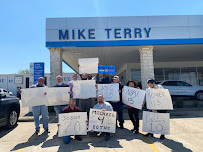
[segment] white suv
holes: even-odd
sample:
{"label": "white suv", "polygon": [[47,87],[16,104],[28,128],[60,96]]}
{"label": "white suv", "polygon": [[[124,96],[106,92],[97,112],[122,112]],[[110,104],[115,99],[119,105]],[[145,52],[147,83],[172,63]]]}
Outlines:
{"label": "white suv", "polygon": [[168,81],[164,81],[158,84],[161,85],[164,89],[168,89],[171,95],[184,96],[193,96],[197,98],[199,100],[203,100],[203,86],[194,86],[190,84],[183,81],[179,81],[167,80]]}
{"label": "white suv", "polygon": [[6,89],[0,88],[0,94],[8,96],[13,95],[12,92],[7,91]]}

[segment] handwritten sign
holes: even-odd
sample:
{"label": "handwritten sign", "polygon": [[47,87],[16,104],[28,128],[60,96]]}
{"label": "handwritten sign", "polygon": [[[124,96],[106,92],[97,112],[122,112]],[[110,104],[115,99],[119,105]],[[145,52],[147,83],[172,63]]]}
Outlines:
{"label": "handwritten sign", "polygon": [[73,98],[79,99],[83,99],[94,98],[96,97],[96,93],[95,80],[76,80],[78,81],[73,81]]}
{"label": "handwritten sign", "polygon": [[70,94],[67,92],[70,92],[70,88],[68,87],[56,87],[52,88],[48,88],[44,90],[47,92],[46,99],[47,97],[46,104],[48,106],[63,105],[65,105],[69,104],[70,98]]}
{"label": "handwritten sign", "polygon": [[98,90],[97,94],[99,94],[103,95],[105,101],[120,101],[119,90],[119,83],[114,83],[110,84],[98,84]]}
{"label": "handwritten sign", "polygon": [[116,127],[116,112],[112,111],[105,111],[94,109],[90,109],[89,116],[89,125],[88,130],[90,131],[92,130],[98,132],[106,132],[115,133]]}
{"label": "handwritten sign", "polygon": [[45,87],[40,87],[38,88],[33,88],[25,89],[21,89],[22,92],[21,97],[21,102],[22,108],[27,107],[31,107],[36,106],[45,105],[46,101],[46,98],[44,94],[45,90]]}
{"label": "handwritten sign", "polygon": [[78,59],[79,67],[79,72],[80,74],[85,73],[91,74],[92,73],[98,73],[98,67],[99,59],[97,58],[80,58],[82,59]]}
{"label": "handwritten sign", "polygon": [[122,96],[122,102],[127,105],[138,109],[142,109],[143,102],[145,97],[145,93],[146,91],[139,89],[130,87],[124,86]]}
{"label": "handwritten sign", "polygon": [[156,134],[161,134],[163,135],[168,134],[169,136],[170,132],[170,121],[169,123],[170,118],[169,113],[155,113],[151,112],[143,111],[143,132],[151,133]]}
{"label": "handwritten sign", "polygon": [[87,118],[87,112],[72,112],[70,113],[65,113],[59,114],[59,124],[60,124],[59,128],[58,137],[73,135],[87,135],[87,122],[86,124]]}
{"label": "handwritten sign", "polygon": [[146,97],[147,109],[149,109],[154,110],[152,109],[159,110],[173,110],[172,100],[169,92],[168,89],[147,89],[146,93]]}

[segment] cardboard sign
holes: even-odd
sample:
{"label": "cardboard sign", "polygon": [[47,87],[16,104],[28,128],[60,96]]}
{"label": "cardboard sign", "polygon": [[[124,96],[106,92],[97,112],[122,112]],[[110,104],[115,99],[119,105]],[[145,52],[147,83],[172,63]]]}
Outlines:
{"label": "cardboard sign", "polygon": [[127,105],[138,109],[142,109],[143,101],[144,103],[145,93],[146,91],[139,89],[131,87],[124,86],[122,94],[122,102]]}
{"label": "cardboard sign", "polygon": [[120,101],[119,90],[119,83],[113,83],[111,84],[98,84],[98,90],[97,94],[99,95],[99,94],[103,95],[105,101]]}
{"label": "cardboard sign", "polygon": [[85,73],[89,74],[94,73],[98,73],[98,67],[99,59],[97,58],[80,58],[82,59],[78,59],[79,67],[79,72],[80,74]]}
{"label": "cardboard sign", "polygon": [[147,89],[146,92],[146,97],[147,109],[156,110],[173,110],[172,100],[169,92],[168,89]]}
{"label": "cardboard sign", "polygon": [[26,107],[30,107],[44,105],[46,104],[46,99],[47,101],[45,94],[44,96],[45,88],[46,87],[40,87],[36,88],[22,89],[21,88],[22,93],[21,94],[21,102],[22,108]]}
{"label": "cardboard sign", "polygon": [[44,90],[47,92],[46,99],[47,97],[46,104],[48,106],[62,105],[66,105],[69,104],[70,100],[70,94],[67,92],[70,92],[70,88],[68,87],[56,87],[52,88],[48,88]]}
{"label": "cardboard sign", "polygon": [[170,132],[170,118],[169,113],[155,113],[151,112],[143,111],[143,132],[151,133],[156,134],[161,134],[163,135],[168,134],[169,136]]}
{"label": "cardboard sign", "polygon": [[69,113],[65,113],[59,114],[59,124],[60,124],[59,128],[58,137],[73,135],[87,135],[87,112],[73,112]]}
{"label": "cardboard sign", "polygon": [[73,81],[73,98],[78,99],[83,99],[94,98],[96,97],[96,93],[95,80],[76,80],[78,81]]}
{"label": "cardboard sign", "polygon": [[105,111],[94,109],[90,109],[89,116],[89,125],[88,130],[90,131],[92,130],[98,132],[104,132],[115,133],[116,127],[116,112],[112,111]]}

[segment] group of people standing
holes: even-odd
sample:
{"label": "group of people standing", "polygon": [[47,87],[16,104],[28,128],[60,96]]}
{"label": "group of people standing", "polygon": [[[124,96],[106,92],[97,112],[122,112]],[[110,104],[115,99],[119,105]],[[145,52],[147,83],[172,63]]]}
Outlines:
{"label": "group of people standing", "polygon": [[[81,99],[73,99],[73,86],[74,88],[73,82],[78,80],[78,76],[75,72],[72,77],[72,80],[67,84],[63,83],[63,79],[60,75],[56,77],[57,83],[54,87],[70,87],[70,92],[67,93],[69,93],[71,98],[69,104],[70,105],[62,105],[54,106],[54,109],[57,115],[57,116],[61,113],[78,112],[87,112],[87,113],[89,117],[89,112],[90,108],[96,109],[100,109],[106,111],[116,111],[118,116],[118,123],[115,124],[121,129],[125,128],[124,127],[123,109],[122,96],[123,87],[120,82],[119,80],[119,76],[115,76],[111,79],[107,74],[103,74],[102,78],[98,79],[98,75],[94,76],[96,77],[91,78],[91,80],[95,80],[97,84],[104,84],[119,83],[119,87],[120,101],[117,102],[113,101],[104,101],[104,100],[103,96],[99,94],[97,98]],[[49,133],[48,124],[49,117],[48,116],[48,107],[44,105],[40,105],[42,106],[38,106],[32,107],[33,115],[34,115],[35,129],[36,129],[35,133],[38,134],[40,129],[39,116],[42,115],[43,129],[44,127],[45,132]],[[128,106],[128,114],[133,126],[131,131],[136,134],[140,133],[139,132],[139,109],[132,107]],[[147,89],[159,89],[160,87],[156,85],[155,85],[155,80],[151,79],[147,81],[149,88]],[[45,87],[44,83],[45,79],[42,77],[40,77],[37,84],[31,87]],[[126,85],[129,87],[140,89],[135,81],[129,80]],[[83,73],[82,75],[81,73],[81,80],[89,80],[87,73]],[[66,144],[70,142],[70,136],[65,136],[63,139]],[[105,139],[107,142],[110,138],[110,133],[106,133]],[[82,138],[79,136],[75,136],[76,141],[77,140],[82,141]],[[144,136],[152,136],[154,135],[149,133]],[[161,135],[160,139],[165,139],[164,135]],[[157,112],[154,110],[152,110],[152,112]],[[161,112],[166,112],[164,111],[158,111]],[[143,102],[143,107],[144,105],[144,100]],[[43,94],[46,95],[46,92]],[[58,126],[60,125],[59,123]]]}

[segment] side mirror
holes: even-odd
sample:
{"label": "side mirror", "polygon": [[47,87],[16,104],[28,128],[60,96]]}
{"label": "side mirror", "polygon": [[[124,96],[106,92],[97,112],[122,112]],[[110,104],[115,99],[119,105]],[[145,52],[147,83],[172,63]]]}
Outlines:
{"label": "side mirror", "polygon": [[0,99],[5,98],[6,98],[6,95],[4,95],[0,94]]}

